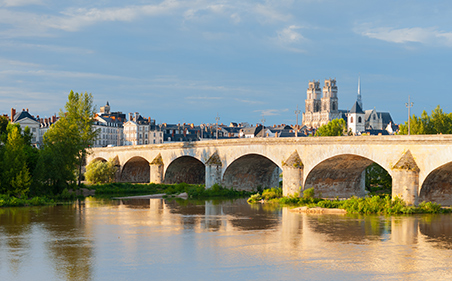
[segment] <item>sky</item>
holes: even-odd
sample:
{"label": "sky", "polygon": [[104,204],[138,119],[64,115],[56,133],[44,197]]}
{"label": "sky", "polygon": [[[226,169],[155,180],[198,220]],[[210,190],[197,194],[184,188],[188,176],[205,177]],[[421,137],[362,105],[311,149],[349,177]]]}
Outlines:
{"label": "sky", "polygon": [[92,93],[97,109],[108,101],[112,111],[133,112],[165,123],[214,123],[218,114],[221,123],[240,122],[274,124],[296,124],[295,108],[304,111],[307,87],[310,81],[336,78],[338,87],[339,109],[350,110],[356,100],[359,75],[364,109],[390,112],[396,124],[407,120],[407,103],[409,95],[414,104],[410,111],[419,116],[425,109],[429,114],[438,104],[446,112],[452,112],[452,94],[450,85],[452,60],[452,1],[417,1],[291,0],[246,1],[240,0],[130,0],[126,1],[88,0],[61,1],[57,0],[0,0],[0,114],[9,114],[12,107],[18,109],[29,108],[30,114],[49,117],[64,107],[69,91]]}

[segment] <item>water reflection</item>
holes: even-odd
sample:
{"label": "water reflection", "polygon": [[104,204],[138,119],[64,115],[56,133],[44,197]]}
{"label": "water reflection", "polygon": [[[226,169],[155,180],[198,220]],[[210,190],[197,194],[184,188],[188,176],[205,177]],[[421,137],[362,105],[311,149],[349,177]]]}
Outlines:
{"label": "water reflection", "polygon": [[[270,205],[248,205],[245,200],[223,201],[188,201],[159,199],[141,200],[102,200],[90,198],[83,202],[68,206],[29,208],[0,208],[0,276],[10,279],[55,279],[70,280],[129,279],[137,273],[157,279],[251,279],[296,279],[392,279],[452,278],[452,215],[396,216],[322,215],[291,213],[288,208],[281,208]],[[196,272],[204,272],[201,277]]]}

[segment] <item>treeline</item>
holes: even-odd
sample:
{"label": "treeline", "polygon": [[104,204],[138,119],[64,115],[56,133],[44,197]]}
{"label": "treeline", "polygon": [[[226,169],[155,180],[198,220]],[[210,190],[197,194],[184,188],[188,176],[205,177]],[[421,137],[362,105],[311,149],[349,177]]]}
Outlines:
{"label": "treeline", "polygon": [[59,112],[59,120],[43,135],[43,141],[39,149],[31,145],[32,135],[28,126],[23,131],[19,124],[13,124],[4,116],[0,116],[0,194],[22,198],[45,195],[51,196],[60,194],[66,189],[76,184],[77,178],[80,182],[81,171],[87,148],[92,144],[96,137],[96,133],[93,128],[93,122],[92,117],[95,112],[92,95],[87,93],[75,93],[71,91],[64,109]]}
{"label": "treeline", "polygon": [[[414,115],[410,116],[410,134],[414,135],[435,134],[452,134],[452,113],[446,113],[438,106],[433,110],[429,116],[425,110],[422,113],[420,117]],[[399,126],[399,134],[404,135],[408,134],[408,122],[403,123],[405,124]]]}

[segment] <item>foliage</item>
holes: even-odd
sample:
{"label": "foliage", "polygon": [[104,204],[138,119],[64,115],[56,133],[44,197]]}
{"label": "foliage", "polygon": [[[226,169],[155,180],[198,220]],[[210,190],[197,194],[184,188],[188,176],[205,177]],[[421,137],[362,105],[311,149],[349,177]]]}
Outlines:
{"label": "foliage", "polygon": [[372,164],[366,168],[365,173],[366,178],[365,181],[366,189],[372,192],[376,191],[380,191],[383,190],[384,192],[388,192],[390,193],[392,186],[392,179],[388,172],[386,170],[376,163]]}
{"label": "foliage", "polygon": [[92,103],[93,98],[91,94],[79,94],[71,91],[68,97],[68,101],[65,106],[66,112],[60,111],[60,118],[45,134],[43,138],[43,143],[35,175],[42,185],[50,186],[52,194],[60,194],[70,183],[75,181],[75,168],[79,167],[79,175],[81,175],[80,170],[86,155],[86,150],[92,143],[96,137],[96,133],[92,126],[92,118],[94,111]]}
{"label": "foliage", "polygon": [[0,195],[0,207],[4,207],[25,206],[34,206],[51,205],[55,205],[55,201],[46,197],[34,197],[30,199],[24,198],[18,198],[13,196],[5,195]]}
{"label": "foliage", "polygon": [[342,136],[347,134],[347,126],[345,120],[341,118],[342,119],[334,119],[329,122],[326,124],[319,127],[315,134],[315,136]]}
{"label": "foliage", "polygon": [[21,132],[20,126],[17,124],[8,124],[6,130],[6,144],[2,147],[0,167],[0,193],[22,197],[28,193],[30,186],[32,182],[31,175],[27,162],[26,146],[31,146],[30,142],[31,138],[28,138],[28,134],[24,136]]}
{"label": "foliage", "polygon": [[298,197],[298,194],[285,197],[272,197],[269,199],[265,199],[264,196],[259,193],[251,195],[247,202],[250,204],[265,202],[277,202],[284,205],[301,206],[328,208],[334,208],[345,209],[347,213],[356,214],[379,214],[384,215],[403,214],[426,213],[448,213],[452,212],[452,209],[443,209],[440,204],[429,202],[423,202],[417,207],[413,206],[409,206],[401,199],[397,197],[392,200],[390,195],[382,196],[374,196],[362,198],[354,197],[344,200],[330,200],[313,197],[313,189],[305,189],[306,194],[302,197]]}
{"label": "foliage", "polygon": [[86,168],[85,178],[92,184],[103,183],[109,183],[114,182],[115,176],[117,169],[113,160],[114,159],[110,159],[106,162],[100,161],[94,161],[89,164]]}
{"label": "foliage", "polygon": [[314,194],[315,194],[314,188],[308,188],[309,189],[305,189],[303,192],[303,197],[306,198],[314,198]]}
{"label": "foliage", "polygon": [[[452,134],[452,113],[444,113],[439,105],[432,111],[430,117],[424,109],[420,117],[414,115],[410,116],[410,132],[412,135],[427,134]],[[399,126],[399,134],[404,135],[408,134],[408,122],[403,123],[405,124]]]}

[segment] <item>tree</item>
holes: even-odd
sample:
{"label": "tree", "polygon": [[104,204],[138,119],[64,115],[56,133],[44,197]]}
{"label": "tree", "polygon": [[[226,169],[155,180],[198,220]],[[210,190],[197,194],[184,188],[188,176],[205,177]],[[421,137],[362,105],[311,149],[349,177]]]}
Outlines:
{"label": "tree", "polygon": [[347,128],[345,120],[341,118],[342,119],[334,119],[326,124],[319,127],[315,134],[315,136],[339,136],[346,135],[347,133]]}
{"label": "tree", "polygon": [[365,183],[367,190],[371,191],[376,190],[382,190],[389,191],[390,193],[392,186],[392,179],[388,172],[386,170],[376,163],[374,163],[367,167],[365,171],[366,171],[365,175],[366,175]]}
{"label": "tree", "polygon": [[[425,110],[422,112],[421,117],[418,117],[413,114],[410,118],[410,133],[414,135],[425,134],[452,134],[452,113],[444,113],[439,105],[433,110],[430,117]],[[404,135],[408,134],[408,122],[404,122],[406,124],[400,125],[399,134]]]}
{"label": "tree", "polygon": [[94,142],[97,136],[97,131],[93,127],[94,122],[93,117],[95,113],[95,108],[93,105],[93,99],[92,94],[88,94],[87,92],[79,94],[71,91],[68,97],[68,101],[65,106],[66,113],[65,116],[68,120],[70,124],[75,124],[80,137],[78,140],[78,146],[79,152],[77,156],[78,164],[78,184],[80,185],[82,173],[81,170],[87,155],[87,150]]}
{"label": "tree", "polygon": [[86,167],[86,171],[85,176],[88,181],[93,184],[102,183],[109,183],[114,182],[116,172],[117,168],[116,169],[115,163],[113,159],[109,159],[109,161],[108,162],[98,161],[94,161],[92,162]]}
{"label": "tree", "polygon": [[0,170],[0,176],[1,180],[0,185],[0,192],[5,194],[22,197],[28,193],[32,180],[30,172],[27,163],[26,147],[30,146],[29,139],[25,136],[21,134],[21,130],[19,124],[8,124],[6,131],[7,131],[7,138],[2,153],[1,152],[2,160]]}
{"label": "tree", "polygon": [[37,174],[41,182],[52,187],[54,193],[60,193],[67,186],[68,182],[75,182],[75,170],[78,169],[81,177],[81,167],[87,154],[87,150],[94,141],[97,136],[97,132],[93,128],[93,117],[95,110],[93,106],[93,99],[92,95],[87,93],[83,94],[75,93],[72,90],[68,96],[68,101],[65,106],[65,112],[60,109],[59,119],[46,133],[43,138],[43,145],[37,170]]}

